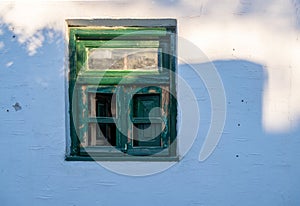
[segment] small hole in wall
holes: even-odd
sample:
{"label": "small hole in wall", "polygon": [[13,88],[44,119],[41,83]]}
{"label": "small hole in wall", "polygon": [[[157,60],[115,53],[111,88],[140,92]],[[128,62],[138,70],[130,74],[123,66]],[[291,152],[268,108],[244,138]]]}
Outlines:
{"label": "small hole in wall", "polygon": [[238,153],[237,155],[236,153],[236,157],[239,157]]}
{"label": "small hole in wall", "polygon": [[9,112],[9,109],[7,109],[6,112]]}
{"label": "small hole in wall", "polygon": [[238,125],[239,126],[240,126],[239,122]]}
{"label": "small hole in wall", "polygon": [[241,100],[241,102],[244,102],[244,100]]}

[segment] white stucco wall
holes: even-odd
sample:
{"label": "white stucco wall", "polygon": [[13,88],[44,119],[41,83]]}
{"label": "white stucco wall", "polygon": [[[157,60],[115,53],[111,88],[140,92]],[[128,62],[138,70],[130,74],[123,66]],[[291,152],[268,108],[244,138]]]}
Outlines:
{"label": "white stucco wall", "polygon": [[[300,64],[297,56],[299,52],[299,26],[297,13],[298,1],[206,1],[137,1],[93,2],[88,3],[76,2],[21,4],[23,3],[0,4],[0,142],[2,146],[0,153],[0,205],[121,205],[241,205],[299,205],[300,181],[300,157],[299,92]],[[185,156],[171,168],[153,175],[136,177],[117,174],[94,162],[68,162],[64,160],[68,135],[67,113],[66,64],[65,18],[94,18],[132,17],[137,18],[170,17],[178,19],[178,35],[196,45],[206,56],[190,52],[182,47],[181,41],[178,42],[179,56],[185,56],[185,61],[179,61],[178,73],[191,88],[196,98],[200,114],[199,128],[189,127],[189,131],[199,129],[194,143]],[[220,140],[212,154],[204,161],[199,161],[199,154],[211,124],[211,113],[220,109],[212,106],[210,96],[212,91],[219,89],[204,84],[207,79],[196,74],[193,68],[206,68],[212,61],[223,84],[226,98],[226,119],[224,129],[220,133]],[[180,103],[186,107],[191,101],[179,87]],[[141,170],[140,165],[136,165],[136,170]]]}

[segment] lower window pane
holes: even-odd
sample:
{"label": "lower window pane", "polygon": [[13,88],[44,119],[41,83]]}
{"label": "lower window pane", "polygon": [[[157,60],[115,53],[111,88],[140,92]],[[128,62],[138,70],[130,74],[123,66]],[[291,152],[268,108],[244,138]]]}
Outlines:
{"label": "lower window pane", "polygon": [[116,125],[113,123],[90,123],[89,126],[89,138],[88,145],[91,146],[116,146]]}
{"label": "lower window pane", "polygon": [[134,139],[133,142],[133,146],[151,146],[160,147],[161,145],[161,124],[153,124],[145,123],[142,123],[138,124],[134,124],[133,135]]}

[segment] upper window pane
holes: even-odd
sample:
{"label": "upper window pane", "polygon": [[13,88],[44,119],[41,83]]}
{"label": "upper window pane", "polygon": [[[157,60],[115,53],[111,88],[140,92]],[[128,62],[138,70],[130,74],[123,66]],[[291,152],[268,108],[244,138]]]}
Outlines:
{"label": "upper window pane", "polygon": [[161,116],[160,111],[160,109],[153,110],[152,109],[156,108],[160,108],[160,95],[158,94],[137,94],[133,96],[133,111],[134,117],[149,117],[150,110],[151,111],[152,111],[152,117],[159,117]]}
{"label": "upper window pane", "polygon": [[113,70],[158,70],[159,60],[158,55],[159,57],[159,48],[93,48],[88,50],[88,69],[93,70],[108,70],[106,69]]}
{"label": "upper window pane", "polygon": [[116,101],[115,96],[111,93],[90,93],[89,96],[89,113],[91,117],[115,117],[116,115]]}

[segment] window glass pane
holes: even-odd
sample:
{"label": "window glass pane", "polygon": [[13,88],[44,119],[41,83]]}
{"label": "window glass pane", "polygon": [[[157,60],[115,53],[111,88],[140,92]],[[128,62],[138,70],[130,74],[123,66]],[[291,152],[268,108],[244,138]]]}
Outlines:
{"label": "window glass pane", "polygon": [[[160,95],[158,94],[135,94],[133,97],[133,111],[134,117],[149,117],[149,112],[152,110],[152,114],[151,112],[152,117],[160,117],[161,115],[161,111],[158,107],[160,107]],[[158,109],[151,110],[153,109],[154,108],[158,108]]]}
{"label": "window glass pane", "polygon": [[88,146],[116,146],[116,125],[113,123],[90,123],[89,126],[89,137]]}
{"label": "window glass pane", "polygon": [[115,117],[116,115],[116,106],[115,95],[114,95],[111,93],[90,93],[89,96],[89,115],[93,117]]}
{"label": "window glass pane", "polygon": [[133,146],[161,146],[161,139],[160,135],[161,131],[161,124],[156,124],[142,123],[140,124],[134,124],[135,128],[134,127],[133,133],[134,137]]}
{"label": "window glass pane", "polygon": [[88,68],[92,70],[108,70],[106,69],[115,70],[158,70],[158,61],[159,63],[158,54],[158,48],[93,48],[88,51]]}

